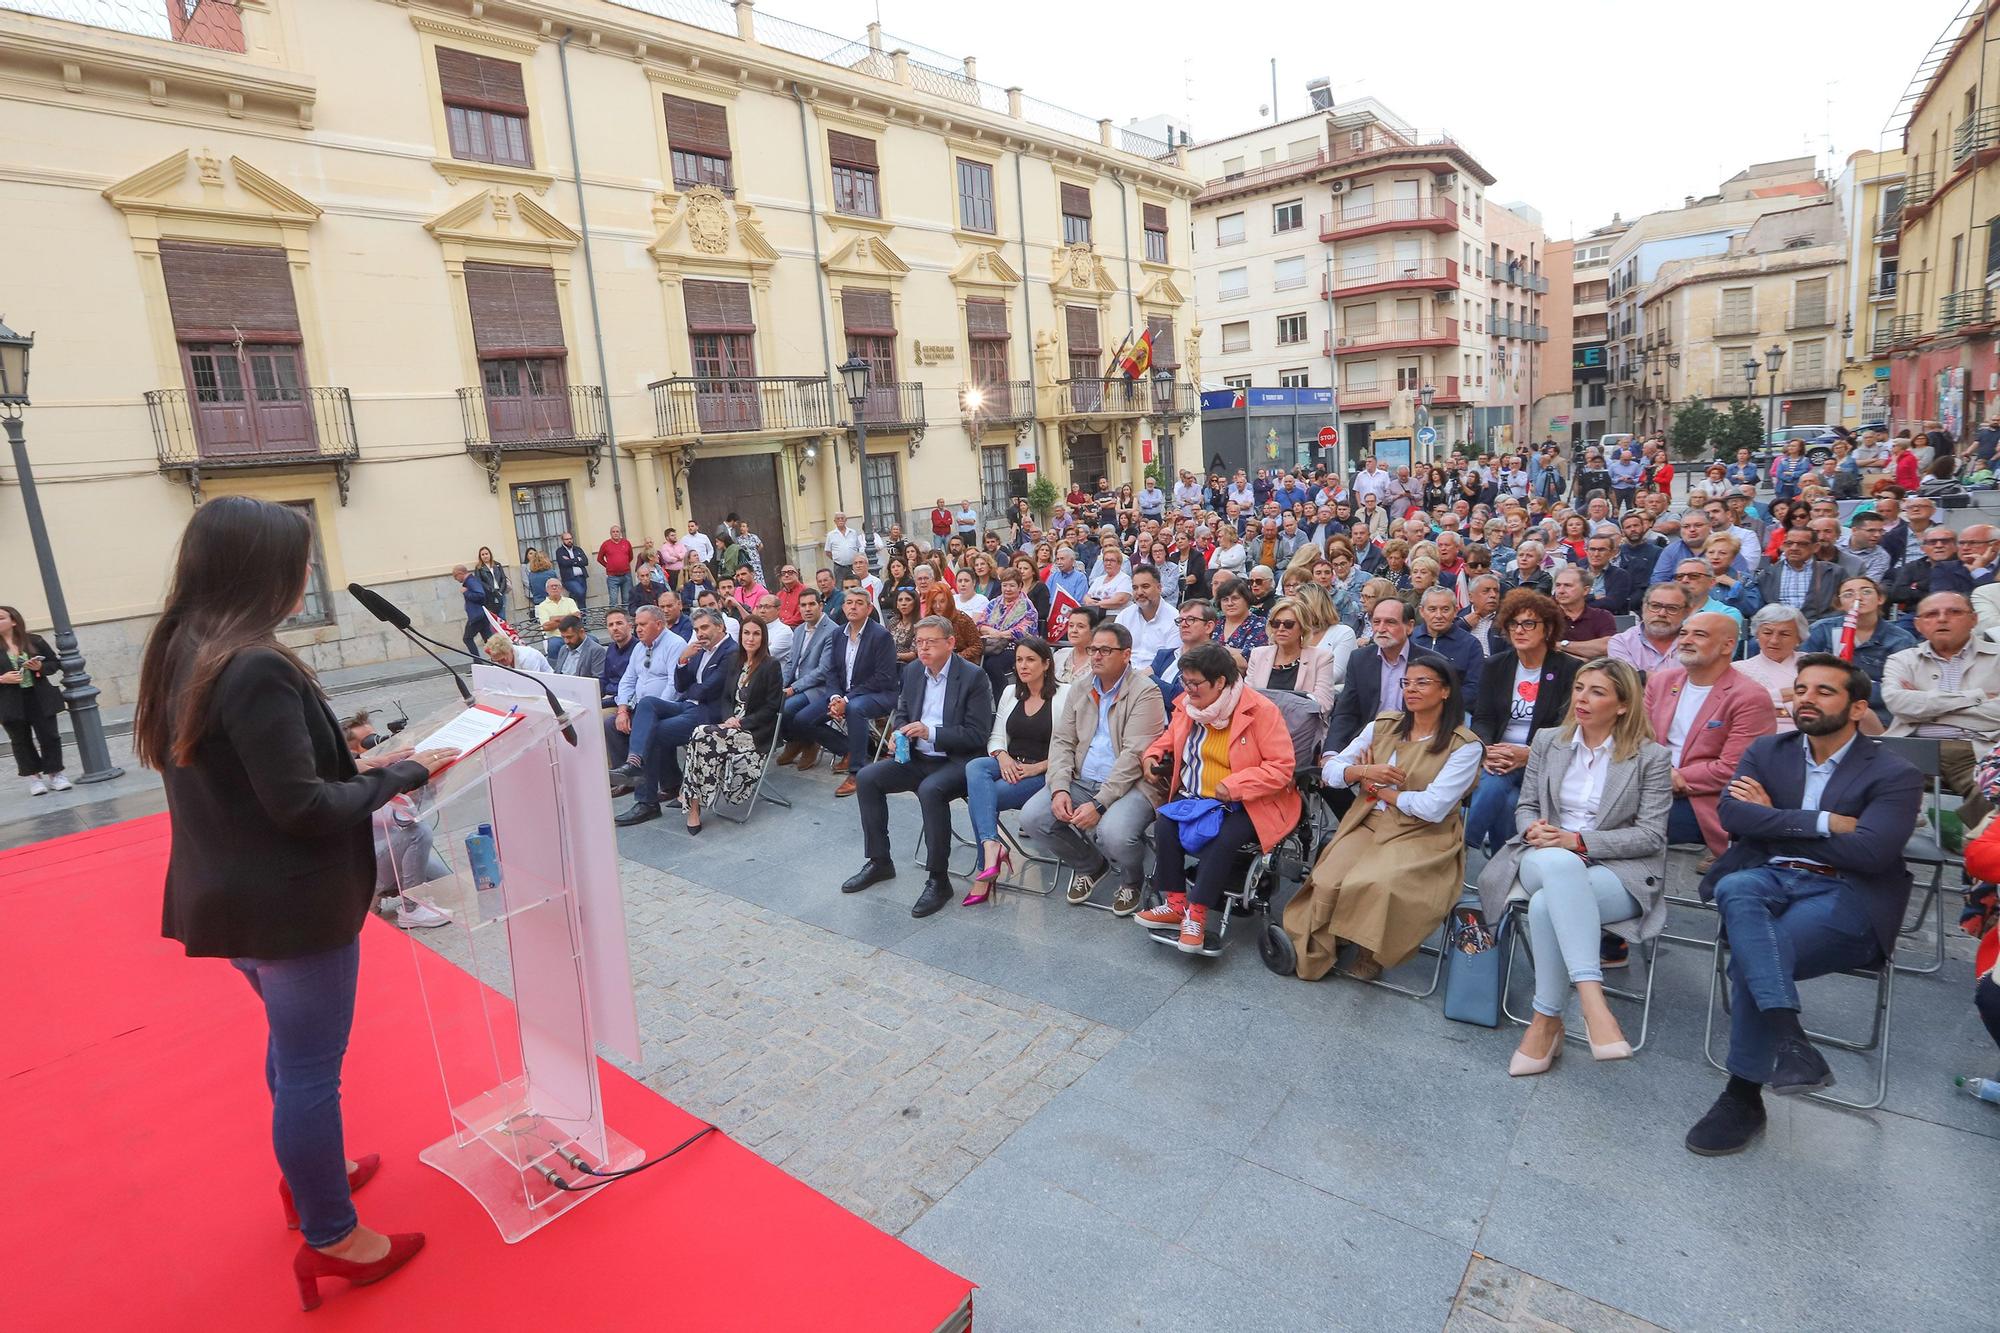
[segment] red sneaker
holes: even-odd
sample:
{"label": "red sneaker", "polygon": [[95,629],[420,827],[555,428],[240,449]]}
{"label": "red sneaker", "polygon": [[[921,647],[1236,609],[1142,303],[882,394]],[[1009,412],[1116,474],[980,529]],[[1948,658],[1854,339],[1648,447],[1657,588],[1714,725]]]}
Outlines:
{"label": "red sneaker", "polygon": [[1204,953],[1207,908],[1199,905],[1189,906],[1181,923],[1177,947],[1184,953]]}

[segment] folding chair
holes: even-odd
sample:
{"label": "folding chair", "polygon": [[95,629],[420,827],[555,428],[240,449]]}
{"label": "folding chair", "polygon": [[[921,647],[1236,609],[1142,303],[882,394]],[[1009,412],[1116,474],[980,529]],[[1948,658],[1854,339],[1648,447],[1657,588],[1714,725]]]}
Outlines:
{"label": "folding chair", "polygon": [[[1426,942],[1418,945],[1418,954],[1431,956],[1436,959],[1428,984],[1420,990],[1380,978],[1359,978],[1336,967],[1333,974],[1420,1000],[1427,999],[1437,991],[1441,984],[1446,952],[1446,935],[1450,924],[1452,913],[1448,911],[1436,930],[1436,944]],[[1476,898],[1476,886],[1466,885],[1465,890]]]}
{"label": "folding chair", "polygon": [[1945,958],[1945,935],[1943,878],[1946,865],[1962,863],[1959,858],[1951,857],[1942,846],[1940,825],[1944,795],[1939,741],[1931,738],[1903,737],[1882,737],[1879,742],[1908,761],[1930,782],[1929,820],[1914,832],[1904,851],[1904,861],[1930,869],[1929,883],[1918,887],[1919,896],[1915,915],[1902,926],[1898,935],[1913,938],[1921,933],[1927,913],[1933,917],[1934,943],[1931,962],[1925,966],[1895,963],[1896,970],[1909,974],[1928,975],[1941,971]]}
{"label": "folding chair", "polygon": [[[1670,892],[1663,895],[1669,910],[1680,908],[1715,916],[1713,905],[1696,896],[1676,895]],[[1669,882],[1673,855],[1691,855],[1697,858],[1709,854],[1705,843],[1690,844],[1672,844],[1667,848],[1662,870],[1663,878]],[[1655,942],[1669,942],[1705,949],[1712,946],[1715,938],[1675,934],[1664,930],[1655,937]]]}
{"label": "folding chair", "polygon": [[[1658,954],[1663,935],[1656,935],[1640,943],[1644,959],[1644,978],[1640,989],[1614,987],[1608,981],[1601,983],[1605,996],[1639,1004],[1641,1008],[1638,1036],[1631,1043],[1635,1054],[1644,1046],[1648,1036]],[[1512,920],[1503,972],[1502,991],[1502,1012],[1515,1024],[1526,1026],[1530,1018],[1513,1012],[1510,1003],[1512,974],[1519,950],[1526,948],[1533,963],[1532,944],[1527,937],[1527,899],[1517,887],[1507,906],[1507,914]],[[1565,1035],[1569,1040],[1588,1045],[1588,1037],[1586,1032],[1569,1032],[1566,1027]],[[1661,873],[1663,881],[1666,872],[1667,854],[1663,853],[1661,859]]]}
{"label": "folding chair", "polygon": [[[1864,1101],[1821,1091],[1805,1094],[1813,1100],[1854,1110],[1870,1110],[1882,1106],[1886,1099],[1889,1059],[1889,1026],[1892,1007],[1894,975],[1898,969],[1887,958],[1872,968],[1844,970],[1828,974],[1875,980],[1876,992],[1871,1029],[1865,1041],[1807,1030],[1807,1034],[1816,1044],[1854,1052],[1879,1051],[1873,1098]],[[1714,960],[1710,979],[1704,1034],[1704,1056],[1712,1067],[1727,1074],[1727,1066],[1717,1059],[1713,1049],[1714,1021],[1719,991],[1724,1012],[1729,1012],[1730,1004],[1725,954],[1729,943],[1719,932],[1713,946]]]}
{"label": "folding chair", "polygon": [[740,814],[732,813],[729,806],[719,803],[711,806],[711,813],[740,824],[748,822],[760,797],[767,803],[789,809],[792,802],[774,791],[766,791],[766,783],[775,765],[776,755],[784,743],[779,734],[782,728],[774,728],[773,740],[763,756],[763,763],[756,783]]}

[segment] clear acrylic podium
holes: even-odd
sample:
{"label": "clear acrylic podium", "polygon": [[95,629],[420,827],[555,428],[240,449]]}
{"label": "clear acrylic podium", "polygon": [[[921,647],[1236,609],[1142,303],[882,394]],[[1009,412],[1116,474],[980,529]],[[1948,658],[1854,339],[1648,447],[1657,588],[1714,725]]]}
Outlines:
{"label": "clear acrylic podium", "polygon": [[[399,892],[451,914],[451,925],[411,933],[423,1004],[432,1030],[450,1116],[451,1133],[420,1153],[421,1160],[454,1179],[481,1203],[509,1244],[522,1239],[598,1191],[561,1189],[545,1173],[583,1187],[595,1181],[577,1163],[603,1171],[632,1167],[644,1158],[640,1149],[605,1125],[596,1062],[591,977],[577,868],[590,862],[581,839],[612,839],[597,709],[566,702],[581,744],[571,747],[543,697],[527,683],[502,676],[504,687],[485,682],[474,700],[500,710],[519,709],[522,720],[439,775],[432,785],[388,806],[385,834]],[[500,874],[497,887],[477,888],[467,839],[490,825]],[[412,722],[405,734],[418,741],[464,709],[459,703]],[[623,954],[610,969],[631,1004]],[[595,777],[594,794],[577,781],[579,773]],[[610,911],[617,912],[614,859]],[[614,932],[622,951],[622,919]]]}

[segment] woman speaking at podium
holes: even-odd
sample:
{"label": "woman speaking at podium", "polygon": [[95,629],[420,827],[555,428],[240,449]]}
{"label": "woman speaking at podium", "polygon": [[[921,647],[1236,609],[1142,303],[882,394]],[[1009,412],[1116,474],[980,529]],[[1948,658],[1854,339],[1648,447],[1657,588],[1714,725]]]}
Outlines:
{"label": "woman speaking at podium", "polygon": [[276,639],[277,626],[300,609],[310,573],[311,531],[305,515],[284,505],[224,496],[199,507],[184,532],[164,610],[145,647],[134,727],[136,755],[163,776],[173,843],[165,885],[163,934],[182,942],[189,956],[228,958],[245,976],[266,1010],[269,1032],[265,1066],[284,1214],[305,1240],[292,1265],[305,1309],[318,1306],[317,1278],[335,1275],[363,1285],[387,1276],[422,1249],[422,1234],[386,1235],[359,1225],[350,1194],[374,1174],[380,1158],[346,1159],[342,1136],[339,1075],[354,1015],[360,932],[376,890],[370,815],[400,793],[423,787],[453,752],[432,751],[358,770],[313,672]]}

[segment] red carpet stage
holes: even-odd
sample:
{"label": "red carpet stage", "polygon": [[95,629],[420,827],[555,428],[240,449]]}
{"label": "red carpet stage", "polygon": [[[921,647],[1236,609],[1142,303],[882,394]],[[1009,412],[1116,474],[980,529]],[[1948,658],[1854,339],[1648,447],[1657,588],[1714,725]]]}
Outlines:
{"label": "red carpet stage", "polygon": [[[0,1175],[0,1250],[9,1256],[0,1290],[0,1326],[12,1331],[270,1329],[303,1320],[289,1270],[298,1238],[280,1220],[261,1071],[262,1023],[244,981],[222,960],[190,960],[158,935],[159,897],[169,829],[161,816],[0,853],[0,1108],[17,1132]],[[504,1245],[479,1204],[416,1155],[447,1130],[445,1105],[407,941],[377,920],[365,931],[360,1004],[344,1082],[349,1149],[382,1152],[385,1167],[360,1198],[363,1218],[378,1228],[426,1230],[430,1245],[405,1273],[362,1292],[327,1281],[325,1303],[304,1327],[416,1330],[626,1330],[902,1330],[925,1333],[968,1325],[971,1286],[718,1134],[592,1200],[516,1246]],[[700,1123],[632,1079],[601,1066],[609,1123],[654,1155],[679,1142]]]}

